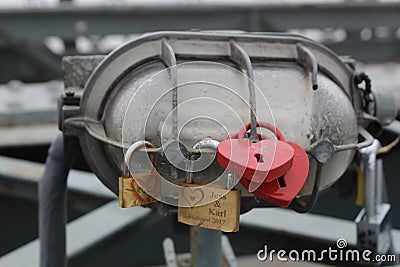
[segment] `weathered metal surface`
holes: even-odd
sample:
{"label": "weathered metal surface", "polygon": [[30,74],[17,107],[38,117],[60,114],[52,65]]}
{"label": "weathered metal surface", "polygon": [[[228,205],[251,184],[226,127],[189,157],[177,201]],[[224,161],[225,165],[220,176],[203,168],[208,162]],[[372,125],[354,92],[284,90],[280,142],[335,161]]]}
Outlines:
{"label": "weathered metal surface", "polygon": [[75,92],[83,89],[89,77],[97,66],[104,58],[106,56],[98,55],[92,56],[71,56],[63,57],[62,61],[62,65],[64,80],[64,84],[66,92]]}
{"label": "weathered metal surface", "polygon": [[[112,190],[117,191],[116,180],[109,177],[117,177],[122,162],[118,148],[145,138],[156,144],[160,143],[162,134],[156,127],[165,119],[170,101],[167,96],[158,102],[155,115],[143,121],[154,100],[168,90],[169,76],[162,72],[157,76],[152,77],[154,73],[166,69],[163,63],[154,61],[128,73],[132,66],[160,56],[162,40],[166,38],[176,54],[188,56],[202,60],[206,57],[229,57],[231,53],[228,41],[234,39],[250,57],[266,61],[281,61],[280,66],[267,66],[254,63],[255,82],[260,89],[256,99],[261,107],[257,115],[264,121],[275,121],[278,127],[282,129],[286,138],[306,148],[312,143],[322,138],[331,138],[334,145],[354,144],[357,140],[356,112],[359,107],[352,107],[350,100],[358,94],[350,89],[352,70],[330,51],[315,42],[295,35],[275,34],[260,35],[219,33],[160,32],[146,35],[119,48],[104,59],[86,85],[80,104],[79,114],[71,116],[64,112],[64,136],[78,136],[81,140],[82,150],[90,167]],[[218,68],[210,63],[189,63],[179,65],[179,83],[190,83],[192,79],[223,85],[245,100],[234,98],[229,92],[221,94],[201,83],[191,87],[192,92],[182,91],[180,102],[202,93],[223,103],[227,99],[231,99],[233,108],[243,121],[248,121],[248,89],[234,69],[228,67],[230,63],[220,59]],[[300,42],[313,53],[321,69],[318,83],[320,88],[314,92],[306,70],[297,64],[297,47]],[[352,156],[351,150],[334,156],[327,165],[321,188],[325,188],[342,174]],[[198,141],[203,137],[197,135],[198,140],[192,140],[197,131],[205,135],[213,135],[215,139],[222,140],[227,136],[216,128],[204,127],[182,131],[180,138],[186,141],[189,147],[191,141]],[[227,119],[233,114],[228,112],[221,113],[219,108],[212,115],[232,133],[243,126],[233,123],[234,119]],[[199,104],[181,113],[183,121],[194,113],[204,110]],[[138,90],[141,85],[157,87]],[[312,189],[309,185],[303,194],[309,194]],[[291,91],[282,95],[280,88]],[[139,102],[131,101],[133,94]],[[106,145],[105,151],[101,146],[100,142]],[[112,94],[113,99],[105,97]],[[222,63],[227,69],[221,69]],[[265,96],[269,104],[265,104]],[[142,135],[146,128],[146,136]],[[91,158],[95,153],[96,159]],[[129,119],[124,122],[128,114]]]}

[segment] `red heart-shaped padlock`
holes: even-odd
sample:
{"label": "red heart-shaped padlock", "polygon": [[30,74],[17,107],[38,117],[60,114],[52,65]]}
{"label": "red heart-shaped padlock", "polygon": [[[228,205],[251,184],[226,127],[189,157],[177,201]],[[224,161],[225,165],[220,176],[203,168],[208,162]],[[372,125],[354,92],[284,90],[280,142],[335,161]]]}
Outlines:
{"label": "red heart-shaped padlock", "polygon": [[[256,183],[270,182],[282,176],[288,172],[292,165],[294,150],[289,144],[280,140],[274,140],[270,139],[266,140],[261,140],[254,143],[244,139],[245,132],[247,131],[251,124],[247,124],[238,134],[238,139],[233,139],[230,137],[237,137],[233,135],[219,144],[217,154],[217,161],[221,166],[240,177],[247,179]],[[269,124],[261,122],[257,122],[257,126],[263,127],[273,131],[279,138],[284,140],[283,136],[277,128]],[[259,134],[259,137],[265,138],[265,137]]]}
{"label": "red heart-shaped padlock", "polygon": [[[309,161],[306,152],[298,145],[292,142],[286,142],[281,132],[276,127],[264,122],[257,122],[257,126],[269,129],[274,132],[278,140],[269,139],[265,136],[258,134],[259,139],[265,139],[255,143],[243,139],[251,124],[248,124],[236,134],[229,136],[227,140],[221,142],[218,147],[217,160],[219,164],[241,178],[240,181],[246,189],[251,190],[253,194],[266,201],[281,207],[287,207],[301,190],[307,178],[309,169]],[[260,157],[264,162],[270,162],[266,164],[260,164]],[[267,153],[258,153],[262,151]]]}
{"label": "red heart-shaped padlock", "polygon": [[[264,183],[260,184],[258,188],[252,193],[262,199],[268,202],[276,205],[282,207],[287,207],[293,200],[302,188],[307,178],[309,170],[309,162],[308,157],[306,153],[300,146],[296,144],[291,142],[286,142],[293,147],[295,153],[291,169],[283,176],[268,183]],[[250,185],[251,181],[245,179],[241,179],[240,181],[244,187],[248,189]]]}
{"label": "red heart-shaped padlock", "polygon": [[247,140],[233,139],[228,139],[221,142],[218,147],[217,156],[217,160],[220,165],[231,172],[235,174],[239,177],[259,183],[265,182],[269,182],[282,176],[288,172],[292,165],[294,151],[292,147],[286,143],[278,140],[261,140],[255,143],[253,143]]}

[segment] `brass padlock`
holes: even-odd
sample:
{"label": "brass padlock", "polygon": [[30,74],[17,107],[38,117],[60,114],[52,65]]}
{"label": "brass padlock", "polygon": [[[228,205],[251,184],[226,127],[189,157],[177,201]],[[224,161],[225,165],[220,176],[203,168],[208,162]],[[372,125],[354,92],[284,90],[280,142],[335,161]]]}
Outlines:
{"label": "brass padlock", "polygon": [[[225,189],[215,188],[208,186],[205,187],[193,184],[182,184],[185,188],[182,189],[179,195],[178,221],[192,226],[196,226],[210,229],[219,230],[225,232],[237,232],[239,229],[240,203],[240,190],[229,190],[227,194]],[[200,203],[206,196],[207,194],[209,198],[216,198],[207,204],[201,205]]]}
{"label": "brass padlock", "polygon": [[239,229],[240,205],[240,190],[229,190],[225,188],[207,185],[206,186],[194,183],[192,177],[192,168],[188,168],[188,178],[185,183],[181,183],[182,188],[179,193],[178,221],[188,225],[223,231],[224,232],[237,232]]}
{"label": "brass padlock", "polygon": [[[146,141],[140,141],[135,143],[130,147],[126,153],[124,164],[124,173],[122,177],[119,177],[119,204],[121,208],[127,208],[137,206],[141,206],[149,204],[157,201],[156,199],[146,193],[147,192],[154,192],[160,189],[160,185],[155,168],[152,166],[151,172],[147,173],[137,173],[132,176],[128,168],[128,164],[130,164],[131,159],[134,152],[143,147],[153,147],[153,145]],[[153,156],[152,161],[154,167],[154,164],[155,158]],[[140,185],[139,185],[137,181],[140,181]]]}

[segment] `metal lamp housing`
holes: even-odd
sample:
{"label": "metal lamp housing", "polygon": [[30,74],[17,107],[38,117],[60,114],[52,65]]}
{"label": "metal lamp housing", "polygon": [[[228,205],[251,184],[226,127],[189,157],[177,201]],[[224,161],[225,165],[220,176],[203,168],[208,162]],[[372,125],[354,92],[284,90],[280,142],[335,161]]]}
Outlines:
{"label": "metal lamp housing", "polygon": [[[312,151],[313,145],[323,140],[328,140],[335,147],[356,147],[359,134],[358,116],[361,112],[359,96],[353,85],[354,70],[330,50],[318,43],[300,36],[283,34],[243,34],[188,32],[158,32],[144,35],[116,49],[102,60],[91,74],[82,91],[79,103],[63,106],[62,125],[64,135],[79,138],[81,149],[89,166],[102,182],[114,192],[118,193],[118,178],[123,171],[123,147],[140,140],[147,140],[155,144],[160,144],[163,134],[159,125],[163,124],[166,128],[170,127],[167,117],[171,110],[171,105],[159,105],[157,114],[152,114],[152,123],[147,124],[145,133],[143,129],[143,114],[148,113],[155,104],[150,102],[152,92],[143,90],[143,84],[154,82],[149,88],[171,83],[171,75],[156,75],[163,72],[168,66],[162,56],[162,43],[167,42],[173,50],[178,66],[178,80],[182,82],[191,80],[191,76],[196,75],[196,80],[202,79],[233,88],[239,99],[249,100],[247,82],[243,78],[242,69],[230,60],[232,40],[242,47],[251,59],[255,85],[259,89],[256,95],[257,109],[257,116],[276,124],[287,140],[298,144],[307,151]],[[180,103],[195,97],[205,96],[223,101],[231,99],[228,104],[246,124],[250,120],[248,103],[232,99],[231,92],[217,89],[212,86],[198,83],[187,89],[178,89]],[[344,173],[354,156],[354,149],[338,149],[323,163],[320,190],[326,188],[332,184]],[[180,133],[180,137],[186,145],[191,145],[206,137],[221,141],[226,138],[226,133],[220,128],[201,120],[197,123],[187,124]],[[229,109],[221,109],[212,110],[216,119],[231,132],[237,131],[243,126],[229,119]],[[310,158],[311,165],[308,179],[302,190],[300,195],[309,195],[313,188],[316,164],[315,159]],[[184,113],[178,109],[178,118],[194,116],[207,106],[200,104],[193,104],[190,109],[186,109]],[[129,120],[124,117],[134,95],[137,103],[141,103],[140,110],[136,115],[130,113]],[[303,47],[309,54],[311,62],[302,54],[298,47]],[[207,172],[213,172],[213,164]],[[170,98],[166,97],[165,103],[169,103]],[[230,67],[217,67],[225,64]],[[316,60],[318,69],[313,64]]]}

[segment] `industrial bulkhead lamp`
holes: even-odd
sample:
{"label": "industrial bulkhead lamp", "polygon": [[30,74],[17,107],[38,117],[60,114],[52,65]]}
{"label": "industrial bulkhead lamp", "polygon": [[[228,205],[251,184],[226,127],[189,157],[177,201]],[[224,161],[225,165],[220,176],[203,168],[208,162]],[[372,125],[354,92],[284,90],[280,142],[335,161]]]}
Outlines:
{"label": "industrial bulkhead lamp", "polygon": [[[136,141],[145,140],[159,145],[163,142],[161,128],[167,132],[168,126],[157,128],[160,122],[171,123],[169,114],[173,108],[172,103],[171,77],[166,69],[171,65],[163,54],[163,42],[167,42],[173,51],[177,66],[178,82],[182,84],[201,79],[209,83],[178,87],[178,104],[192,98],[203,96],[223,101],[235,97],[229,105],[233,110],[217,109],[214,116],[230,133],[236,132],[250,121],[248,86],[240,72],[245,70],[231,60],[231,39],[243,48],[253,62],[254,82],[257,88],[257,118],[274,124],[283,132],[287,140],[297,143],[306,150],[314,149],[315,144],[325,139],[335,147],[335,151],[324,164],[321,177],[320,189],[324,189],[341,176],[351,161],[358,145],[359,123],[364,122],[362,95],[354,83],[355,71],[327,48],[311,40],[298,36],[274,34],[259,35],[243,34],[162,32],[145,35],[118,48],[102,60],[90,76],[83,91],[74,95],[80,99],[78,106],[65,104],[62,111],[62,126],[65,138],[79,138],[83,153],[92,171],[114,192],[118,192],[118,178],[123,171],[123,149]],[[180,138],[187,142],[186,147],[207,137],[221,141],[228,135],[221,128],[209,123],[200,121],[199,125],[192,123],[183,128]],[[184,114],[189,108],[178,110],[178,119],[194,115],[207,114],[208,107],[200,103],[190,106],[191,114]],[[310,195],[314,183],[313,170],[301,193]],[[240,120],[234,120],[230,113],[239,116]],[[198,131],[202,127],[202,135],[194,136]],[[216,86],[217,82],[231,91]],[[164,89],[166,95],[157,102],[162,95]],[[311,169],[316,167],[311,161]],[[151,112],[156,108],[158,112]],[[158,120],[150,122],[145,120]]]}

